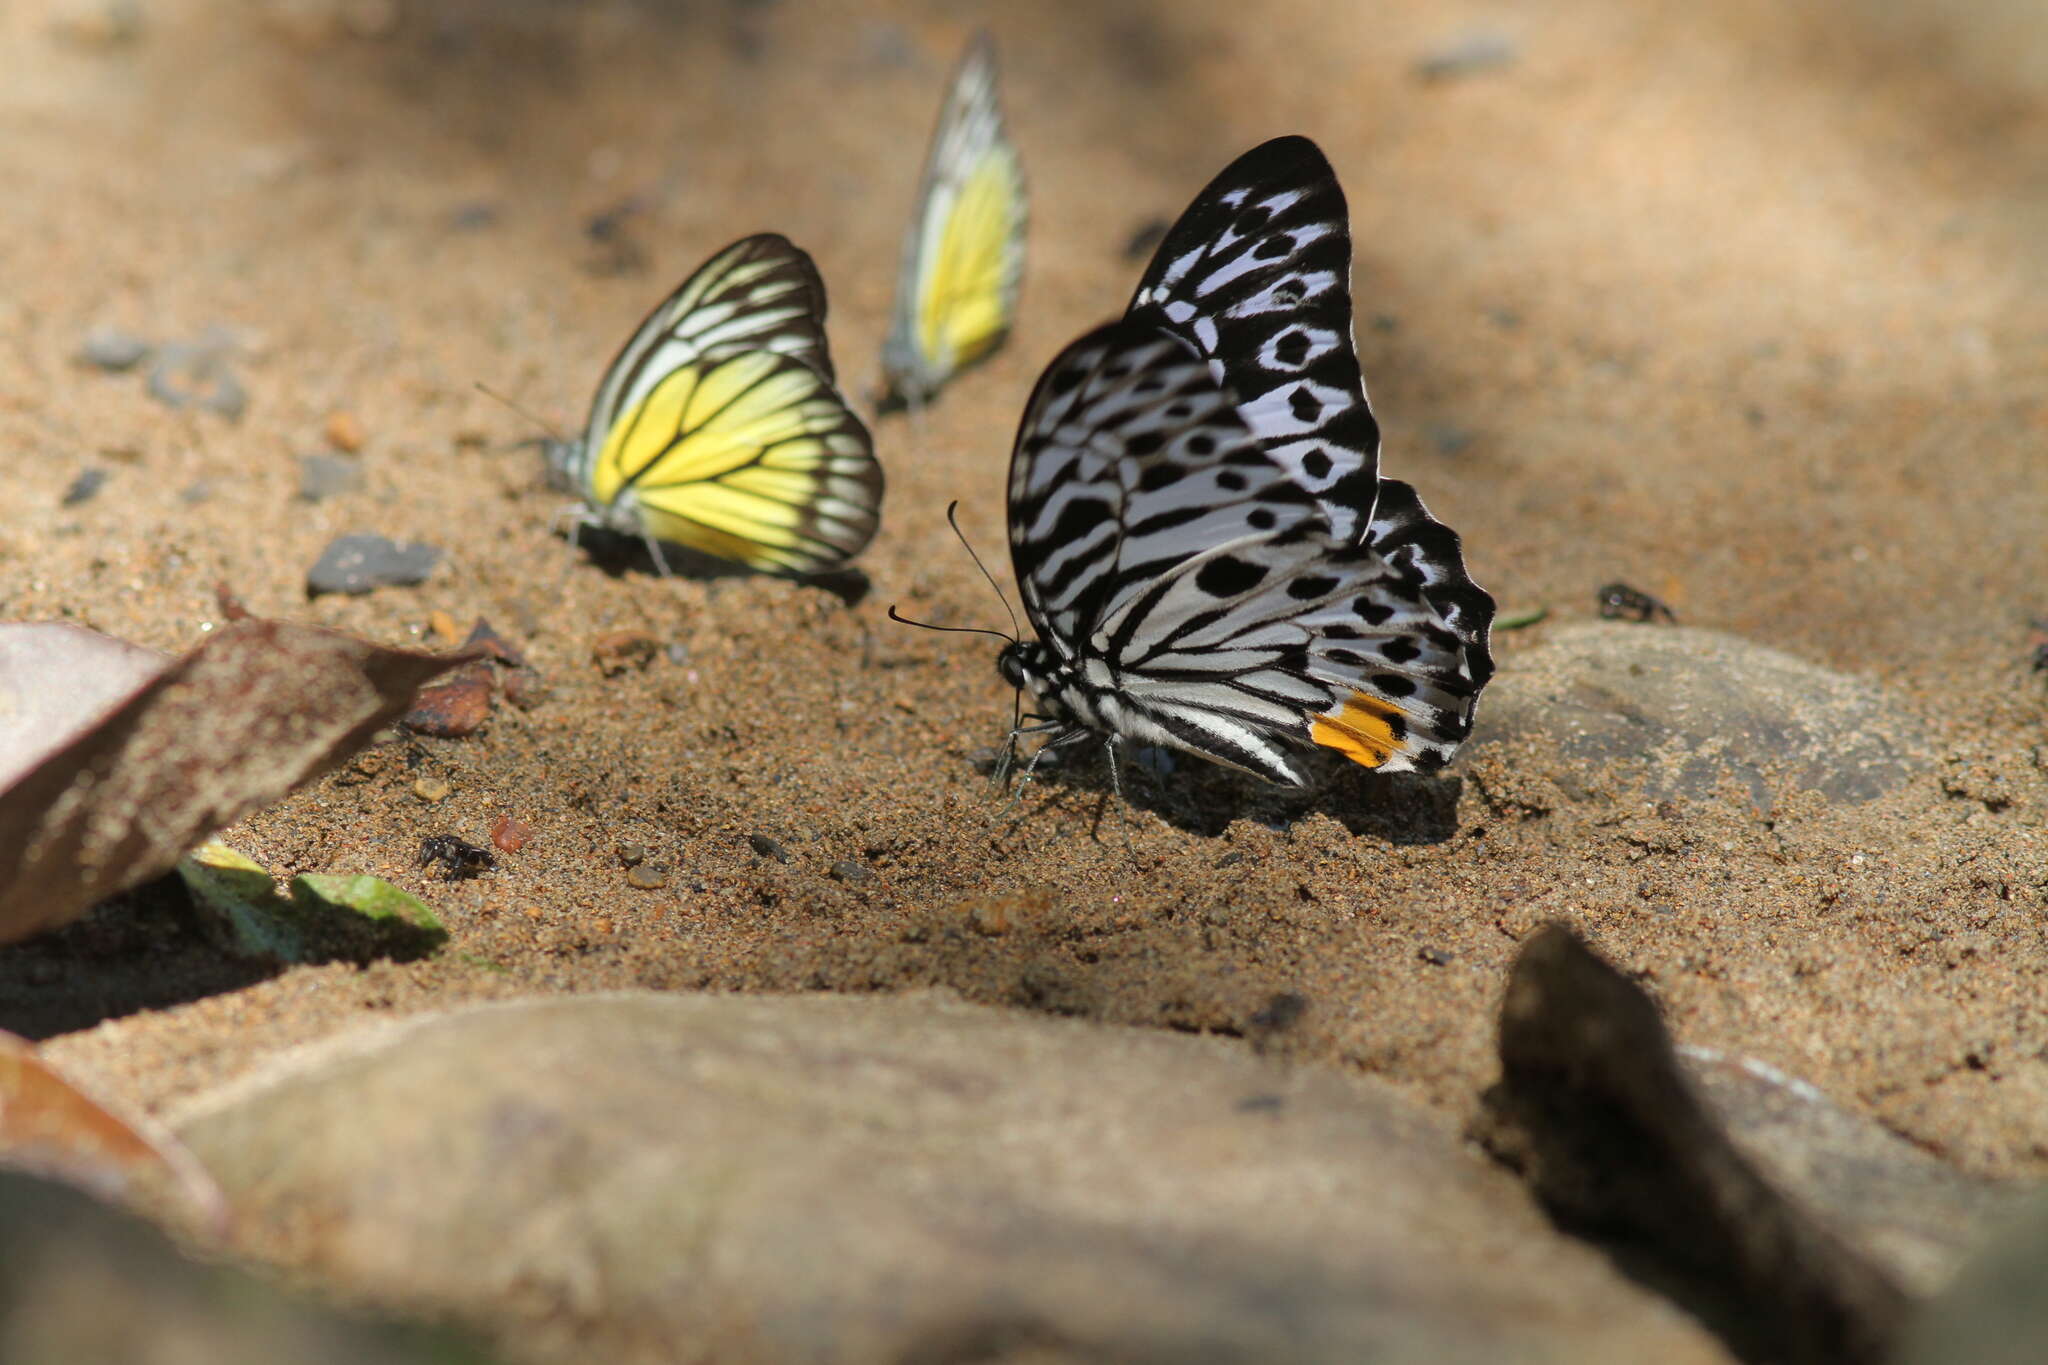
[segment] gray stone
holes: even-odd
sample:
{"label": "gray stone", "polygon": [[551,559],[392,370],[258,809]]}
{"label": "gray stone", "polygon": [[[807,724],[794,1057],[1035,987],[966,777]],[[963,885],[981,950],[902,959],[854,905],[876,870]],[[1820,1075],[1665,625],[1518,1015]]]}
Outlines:
{"label": "gray stone", "polygon": [[134,368],[152,353],[153,346],[146,340],[112,327],[101,327],[93,330],[84,338],[76,355],[79,363],[113,373],[125,372]]}
{"label": "gray stone", "polygon": [[1948,1289],[1929,1304],[1908,1326],[1891,1365],[2033,1365],[2048,1359],[2048,1195],[2021,1204],[1978,1255],[1965,1266]]}
{"label": "gray stone", "polygon": [[246,1274],[189,1260],[158,1229],[67,1186],[0,1172],[0,1359],[16,1365],[71,1365],[88,1362],[119,1362],[123,1365],[181,1365],[195,1361],[288,1361],[303,1365],[480,1365],[488,1357],[446,1333],[381,1324],[294,1299]]}
{"label": "gray stone", "polygon": [[1194,1362],[1726,1362],[1730,1357],[1697,1323],[1619,1276],[1604,1257],[1554,1231],[1508,1175],[1474,1156],[1442,1120],[1385,1084],[1281,1065],[1224,1040],[1111,1028],[918,998],[615,995],[530,1001],[405,1022],[332,1044],[200,1103],[177,1126],[238,1207],[250,1249],[316,1272],[342,1290],[487,1321],[532,1360],[633,1362],[689,1359],[794,1362],[998,1360]]}
{"label": "gray stone", "polygon": [[1514,64],[1520,52],[1514,39],[1502,33],[1481,31],[1463,35],[1430,51],[1416,61],[1412,70],[1424,81],[1443,81],[1477,74]]}
{"label": "gray stone", "polygon": [[68,486],[60,501],[61,506],[68,508],[82,505],[95,497],[107,482],[108,474],[104,468],[88,467],[80,472]]}
{"label": "gray stone", "polygon": [[1475,1135],[1524,1178],[1561,1220],[1614,1238],[1671,1293],[1717,1321],[1746,1356],[1794,1365],[1881,1365],[1911,1307],[1906,1292],[1884,1266],[1773,1181],[1730,1136],[1682,1070],[1654,1001],[1562,925],[1551,923],[1524,940],[1502,1003],[1499,1043],[1502,1080],[1488,1091]]}
{"label": "gray stone", "polygon": [[439,548],[421,543],[396,543],[382,536],[360,533],[345,535],[330,543],[307,574],[307,589],[309,597],[331,592],[360,595],[381,586],[410,586],[424,581],[442,556]]}
{"label": "gray stone", "polygon": [[1805,1203],[1912,1292],[1925,1296],[1944,1286],[2025,1189],[1964,1174],[1872,1120],[1841,1107],[1811,1085],[1755,1061],[1695,1048],[1680,1048],[1686,1073],[1733,1140],[1777,1186]]}
{"label": "gray stone", "polygon": [[1516,771],[1547,776],[1569,796],[1614,782],[1641,787],[1653,796],[1705,797],[1731,778],[1763,809],[1783,790],[1811,790],[1845,803],[1872,800],[1931,767],[1902,718],[1907,709],[1875,686],[1746,641],[1704,629],[1616,623],[1582,623],[1556,627],[1538,646],[1512,653],[1480,700],[1476,729],[1461,754],[1473,759],[1498,750]]}
{"label": "gray stone", "polygon": [[195,406],[215,412],[234,422],[246,411],[248,393],[230,366],[228,346],[218,340],[208,338],[196,343],[169,343],[158,350],[146,384],[148,394],[174,409]]}
{"label": "gray stone", "polygon": [[301,500],[316,503],[331,497],[360,490],[364,485],[364,474],[360,463],[355,459],[322,453],[299,456],[300,479],[297,495]]}

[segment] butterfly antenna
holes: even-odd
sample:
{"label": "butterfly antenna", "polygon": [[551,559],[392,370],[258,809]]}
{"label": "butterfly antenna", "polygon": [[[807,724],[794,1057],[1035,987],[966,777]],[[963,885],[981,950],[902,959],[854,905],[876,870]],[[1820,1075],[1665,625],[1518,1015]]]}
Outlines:
{"label": "butterfly antenna", "polygon": [[[978,569],[994,590],[1010,618],[1012,630],[1008,633],[981,628],[942,626],[920,621],[901,615],[893,603],[887,611],[890,620],[924,629],[952,633],[971,633],[987,635],[1014,644],[1018,643],[1016,614],[993,577],[968,542],[957,524],[958,501],[954,500],[947,508],[947,520]],[[1021,709],[1021,693],[1018,704]]]}
{"label": "butterfly antenna", "polygon": [[946,626],[920,621],[900,614],[895,605],[891,604],[886,613],[891,620],[898,623],[929,630],[947,633],[969,633],[985,635],[1015,643],[1014,637],[1003,632],[981,628]]}
{"label": "butterfly antenna", "polygon": [[544,431],[557,443],[567,444],[569,439],[553,424],[540,417],[508,397],[492,389],[480,381],[476,381],[473,386],[480,392],[493,399]]}
{"label": "butterfly antenna", "polygon": [[958,499],[948,504],[947,519],[963,547],[1005,607],[1010,619],[1012,628],[1010,637],[1014,643],[1018,635],[1018,622],[1014,610],[994,578],[965,536],[958,524],[957,517]]}

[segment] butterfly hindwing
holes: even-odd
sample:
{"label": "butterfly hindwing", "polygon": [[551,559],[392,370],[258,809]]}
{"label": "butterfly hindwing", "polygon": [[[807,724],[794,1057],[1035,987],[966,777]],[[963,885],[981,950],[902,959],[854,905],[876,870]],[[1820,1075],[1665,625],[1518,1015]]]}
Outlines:
{"label": "butterfly hindwing", "polygon": [[993,354],[1010,331],[1021,280],[1026,199],[1020,160],[1007,135],[997,97],[993,44],[981,33],[971,43],[955,75],[931,145],[913,219],[906,236],[891,328],[882,353],[888,400],[925,404],[959,371]]}
{"label": "butterfly hindwing", "polygon": [[1329,163],[1311,140],[1292,135],[1271,140],[1241,155],[1202,191],[1162,241],[1130,305],[1128,315],[1174,330],[1210,360],[1214,376],[1237,394],[1240,414],[1272,459],[1319,499],[1334,534],[1349,540],[1363,535],[1377,484],[1379,430],[1367,400],[1353,341],[1350,288],[1351,244],[1346,201]]}
{"label": "butterfly hindwing", "polygon": [[649,315],[606,372],[592,407],[584,438],[555,463],[602,525],[772,572],[812,572],[837,566],[864,547],[877,528],[883,481],[868,432],[837,391],[823,327],[826,305],[823,284],[808,255],[777,234],[757,234],[718,252]]}
{"label": "butterfly hindwing", "polygon": [[1098,329],[1067,348],[1042,377],[1021,426],[1010,476],[1011,552],[1025,606],[1043,647],[1025,674],[1051,712],[1087,728],[1177,747],[1280,783],[1305,781],[1298,750],[1317,744],[1384,771],[1440,766],[1469,729],[1471,706],[1490,666],[1439,614],[1426,594],[1424,569],[1332,532],[1318,499],[1276,462],[1243,417],[1242,401],[1188,344],[1139,317]]}

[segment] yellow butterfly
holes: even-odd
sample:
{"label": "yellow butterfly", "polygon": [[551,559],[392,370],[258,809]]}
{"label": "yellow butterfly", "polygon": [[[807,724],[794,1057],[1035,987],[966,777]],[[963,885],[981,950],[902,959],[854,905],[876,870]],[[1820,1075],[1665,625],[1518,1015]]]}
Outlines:
{"label": "yellow butterfly", "polygon": [[833,568],[862,550],[877,529],[884,479],[868,432],[837,391],[824,331],[825,291],[811,257],[778,234],[758,234],[735,242],[709,259],[646,318],[604,373],[581,440],[548,444],[550,481],[583,499],[581,522],[644,538],[665,573],[661,542],[769,572],[808,573]]}
{"label": "yellow butterfly", "polygon": [[997,97],[993,44],[986,34],[975,35],[956,73],[930,148],[916,211],[905,240],[891,329],[883,349],[884,408],[927,404],[958,371],[988,357],[1004,341],[1012,324],[1022,272],[1026,198],[1020,160],[1005,131]]}

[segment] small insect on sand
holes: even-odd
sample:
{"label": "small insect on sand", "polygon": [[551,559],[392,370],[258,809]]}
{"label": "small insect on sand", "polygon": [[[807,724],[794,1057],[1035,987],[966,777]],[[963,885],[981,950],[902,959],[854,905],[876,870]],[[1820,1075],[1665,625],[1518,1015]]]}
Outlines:
{"label": "small insect on sand", "polygon": [[496,867],[495,856],[487,849],[470,843],[452,834],[431,835],[422,840],[417,867],[438,866],[443,869],[443,881],[452,881],[469,878]]}

